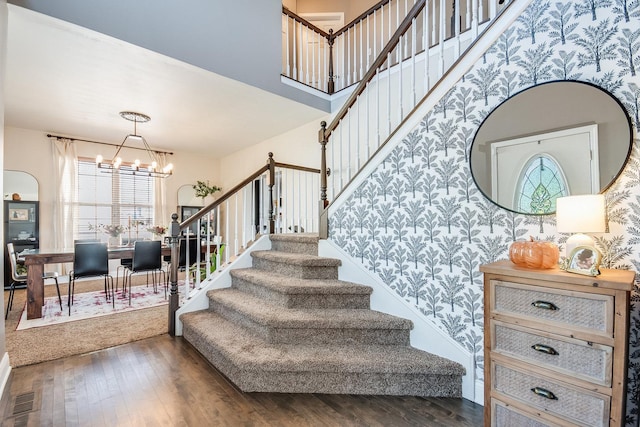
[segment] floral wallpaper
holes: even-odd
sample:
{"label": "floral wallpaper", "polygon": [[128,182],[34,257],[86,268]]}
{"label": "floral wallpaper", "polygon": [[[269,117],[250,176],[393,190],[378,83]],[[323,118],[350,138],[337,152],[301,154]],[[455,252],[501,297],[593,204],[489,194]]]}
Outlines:
{"label": "floral wallpaper", "polygon": [[[556,233],[554,216],[525,216],[502,209],[485,198],[475,185],[469,169],[469,150],[478,126],[489,113],[508,97],[531,86],[554,80],[576,80],[592,83],[612,93],[624,105],[633,124],[635,141],[632,156],[622,175],[607,192],[609,231],[596,241],[602,253],[604,267],[640,271],[640,144],[637,131],[640,122],[640,0],[590,0],[556,1],[536,0],[463,77],[377,167],[369,177],[330,217],[330,239],[378,277],[409,304],[416,308],[474,355],[479,376],[483,370],[483,285],[479,265],[508,257],[508,247],[513,241],[530,235],[563,244],[567,237]],[[639,424],[638,401],[640,397],[640,289],[638,285],[632,297],[629,354],[627,424]]]}

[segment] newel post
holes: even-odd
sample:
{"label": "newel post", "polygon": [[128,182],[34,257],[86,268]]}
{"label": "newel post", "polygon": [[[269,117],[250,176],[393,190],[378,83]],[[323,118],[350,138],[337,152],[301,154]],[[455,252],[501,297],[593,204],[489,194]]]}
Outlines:
{"label": "newel post", "polygon": [[268,155],[269,157],[267,161],[268,168],[267,183],[269,190],[269,234],[275,234],[275,221],[274,208],[273,191],[273,187],[275,183],[275,162],[273,158],[273,153],[269,151]]}
{"label": "newel post", "polygon": [[329,36],[327,40],[329,48],[328,61],[328,85],[327,90],[328,94],[333,94],[335,90],[334,78],[333,61],[333,47],[335,38],[333,34],[333,29],[329,29]]}
{"label": "newel post", "polygon": [[323,121],[321,123],[321,128],[318,135],[318,140],[321,145],[320,183],[319,219],[319,237],[325,240],[328,236],[328,218],[326,208],[328,206],[327,193],[327,177],[328,175],[326,153],[326,146],[328,142],[326,131],[327,122]]}
{"label": "newel post", "polygon": [[171,260],[170,275],[169,279],[170,283],[169,308],[168,330],[169,336],[175,336],[176,328],[175,316],[179,306],[178,283],[179,242],[180,224],[177,220],[178,218],[178,213],[173,213],[171,217],[172,219],[169,230],[170,236],[169,243],[171,251]]}

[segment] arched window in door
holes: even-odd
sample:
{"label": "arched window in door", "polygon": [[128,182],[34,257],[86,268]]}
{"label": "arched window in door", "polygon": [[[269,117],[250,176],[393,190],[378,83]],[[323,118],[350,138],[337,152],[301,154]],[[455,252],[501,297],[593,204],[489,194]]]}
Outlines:
{"label": "arched window in door", "polygon": [[549,214],[555,212],[556,208],[556,198],[569,195],[567,182],[563,172],[559,164],[551,157],[544,154],[539,154],[529,160],[523,170],[519,178],[517,189],[515,196],[515,205],[519,212],[535,214]]}

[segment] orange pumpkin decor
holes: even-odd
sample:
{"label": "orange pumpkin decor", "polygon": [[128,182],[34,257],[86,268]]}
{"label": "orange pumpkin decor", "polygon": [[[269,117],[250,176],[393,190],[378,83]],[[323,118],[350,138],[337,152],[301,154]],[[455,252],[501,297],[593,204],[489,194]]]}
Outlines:
{"label": "orange pumpkin decor", "polygon": [[523,267],[541,269],[547,269],[556,267],[559,259],[559,247],[552,242],[535,240],[531,236],[529,241],[523,240],[517,241],[511,244],[509,251],[509,257],[512,262],[517,265]]}

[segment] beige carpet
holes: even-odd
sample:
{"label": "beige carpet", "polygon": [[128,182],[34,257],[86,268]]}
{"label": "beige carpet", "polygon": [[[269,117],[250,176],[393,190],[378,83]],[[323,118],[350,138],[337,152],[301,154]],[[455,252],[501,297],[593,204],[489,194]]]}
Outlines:
{"label": "beige carpet", "polygon": [[[15,331],[25,304],[26,290],[16,290],[12,309],[5,323],[6,344],[12,368],[94,351],[167,333],[168,325],[168,306],[156,307],[110,315],[49,326],[17,331]],[[99,280],[76,283],[76,293],[103,289],[103,281]],[[47,297],[56,295],[55,286],[47,284],[44,295]],[[64,308],[66,309],[67,284],[60,284]],[[145,283],[145,275],[134,277],[134,285]],[[5,291],[4,300],[6,305],[9,291]]]}

